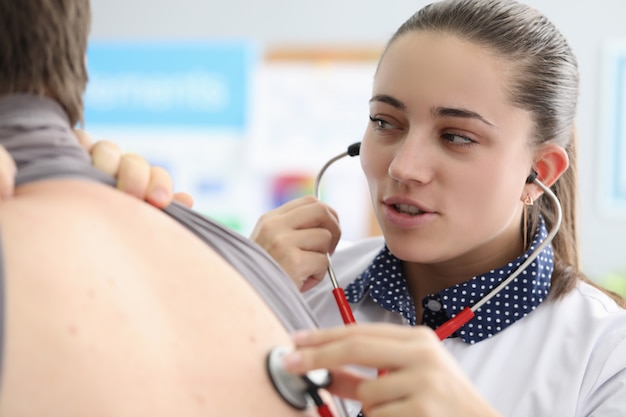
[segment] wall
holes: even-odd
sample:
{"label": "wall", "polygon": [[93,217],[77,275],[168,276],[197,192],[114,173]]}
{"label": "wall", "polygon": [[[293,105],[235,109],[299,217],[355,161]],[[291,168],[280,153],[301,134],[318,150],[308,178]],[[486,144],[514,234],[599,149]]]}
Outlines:
{"label": "wall", "polygon": [[[399,0],[333,0],[302,1],[286,0],[233,0],[225,1],[189,0],[92,0],[94,17],[92,31],[92,39],[187,39],[234,38],[253,39],[262,46],[310,45],[379,47],[408,16],[427,2]],[[626,2],[619,0],[574,1],[564,0],[529,0],[528,3],[536,7],[553,20],[570,41],[579,59],[581,78],[581,91],[579,111],[581,196],[580,201],[580,212],[583,267],[594,279],[626,267],[626,216],[609,217],[604,213],[597,191],[600,180],[599,167],[603,164],[599,155],[601,126],[599,122],[601,105],[602,45],[608,38],[626,38],[626,25],[622,24],[626,12]]]}

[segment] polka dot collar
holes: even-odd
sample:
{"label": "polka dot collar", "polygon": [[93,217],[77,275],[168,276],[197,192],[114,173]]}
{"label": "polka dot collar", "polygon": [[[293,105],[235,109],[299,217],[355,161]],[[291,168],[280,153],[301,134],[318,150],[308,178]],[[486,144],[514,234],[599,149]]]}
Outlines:
{"label": "polka dot collar", "polygon": [[[500,292],[475,312],[475,317],[454,334],[467,343],[476,343],[500,332],[535,309],[548,295],[553,267],[553,253],[551,245],[547,245],[531,265]],[[415,308],[402,271],[402,262],[392,254],[386,245],[364,272],[344,289],[349,302],[356,303],[368,294],[372,300],[387,310],[400,314],[413,325],[417,324]],[[475,277],[462,283],[427,296],[422,301],[424,314],[421,323],[435,329],[468,306],[472,306],[518,268],[547,235],[545,223],[542,218],[540,224],[528,251],[517,259],[500,268]]]}

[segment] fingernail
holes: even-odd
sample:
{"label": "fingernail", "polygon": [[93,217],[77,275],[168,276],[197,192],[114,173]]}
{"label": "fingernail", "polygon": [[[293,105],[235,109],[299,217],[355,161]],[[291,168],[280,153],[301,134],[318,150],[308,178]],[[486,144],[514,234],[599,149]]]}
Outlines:
{"label": "fingernail", "polygon": [[310,338],[311,332],[309,331],[303,330],[299,330],[292,333],[292,340],[297,344],[303,344],[307,342]]}
{"label": "fingernail", "polygon": [[167,194],[165,190],[161,189],[154,189],[150,194],[150,200],[154,203],[161,205],[164,204],[167,200]]}
{"label": "fingernail", "polygon": [[282,359],[283,361],[283,367],[288,370],[296,368],[302,363],[303,357],[302,353],[297,351],[293,351],[285,354]]}

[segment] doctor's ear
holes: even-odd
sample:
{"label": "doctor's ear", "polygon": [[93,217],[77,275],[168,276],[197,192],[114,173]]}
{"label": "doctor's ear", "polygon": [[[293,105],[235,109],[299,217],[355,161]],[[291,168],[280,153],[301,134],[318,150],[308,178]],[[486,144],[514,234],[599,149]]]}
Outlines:
{"label": "doctor's ear", "polygon": [[535,177],[547,187],[551,187],[569,167],[569,158],[565,149],[559,145],[553,144],[548,144],[541,147],[536,154],[531,173],[527,179],[527,183],[525,190],[526,195],[530,195],[533,199],[537,199],[542,194],[542,190],[533,182]]}

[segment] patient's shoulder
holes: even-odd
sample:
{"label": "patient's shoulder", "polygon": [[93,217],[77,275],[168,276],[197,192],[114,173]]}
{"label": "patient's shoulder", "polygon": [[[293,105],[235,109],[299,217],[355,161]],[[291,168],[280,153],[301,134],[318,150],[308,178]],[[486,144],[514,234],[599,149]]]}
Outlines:
{"label": "patient's shoulder", "polygon": [[40,415],[55,410],[53,414],[66,416],[169,415],[201,416],[208,413],[223,416],[302,415],[282,402],[266,376],[265,357],[273,346],[290,344],[289,334],[267,303],[232,265],[190,231],[152,207],[96,185],[58,182],[62,186],[55,195],[55,182],[41,189],[31,188],[0,208],[0,217],[6,278],[6,306],[4,372],[0,394],[0,415]]}

